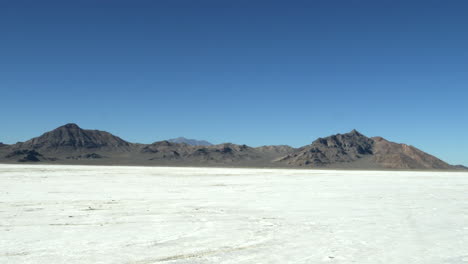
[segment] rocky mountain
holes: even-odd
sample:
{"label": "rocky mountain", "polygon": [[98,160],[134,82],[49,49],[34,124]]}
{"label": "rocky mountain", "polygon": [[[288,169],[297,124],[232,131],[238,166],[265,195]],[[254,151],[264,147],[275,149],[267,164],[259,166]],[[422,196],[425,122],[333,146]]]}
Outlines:
{"label": "rocky mountain", "polygon": [[174,143],[183,143],[194,146],[209,146],[214,144],[204,140],[188,139],[184,137],[180,137],[167,140],[167,141]]}
{"label": "rocky mountain", "polygon": [[288,155],[277,160],[277,162],[295,166],[304,166],[308,167],[370,169],[435,169],[442,170],[455,169],[455,167],[414,147],[388,141],[380,137],[369,138],[354,130],[345,134],[340,134],[318,139],[311,144],[300,148],[296,151]]}
{"label": "rocky mountain", "polygon": [[278,162],[283,162],[290,165],[300,166],[323,167],[337,163],[352,162],[365,156],[372,155],[373,140],[364,136],[355,130],[354,130],[346,134],[339,134],[324,138],[319,138],[311,144],[300,148],[296,151],[278,160]]}
{"label": "rocky mountain", "polygon": [[41,152],[62,152],[85,151],[93,150],[122,151],[126,151],[130,150],[132,144],[124,140],[105,131],[93,130],[86,130],[79,127],[78,125],[70,123],[57,128],[38,137],[29,140],[25,142],[15,144],[14,149],[32,149]]}
{"label": "rocky mountain", "polygon": [[33,162],[45,161],[46,162],[57,162],[69,160],[76,160],[93,159],[103,156],[94,152],[110,154],[110,156],[118,156],[135,149],[137,145],[127,142],[116,136],[104,131],[81,129],[78,125],[70,123],[45,133],[38,137],[33,138],[25,142],[19,142],[4,148],[0,148],[0,161],[2,158],[6,161]]}
{"label": "rocky mountain", "polygon": [[147,165],[168,166],[212,166],[247,167],[289,167],[357,169],[407,169],[430,170],[466,170],[464,166],[453,166],[412,146],[391,142],[380,137],[369,138],[355,130],[345,134],[338,134],[316,140],[309,145],[298,148],[294,148],[285,145],[253,147],[229,143],[214,145],[208,143],[181,142],[161,141],[150,144],[138,144],[128,142],[116,136],[104,131],[84,129],[75,124],[66,124],[38,137],[11,145],[0,144],[0,162],[43,162],[59,164]]}

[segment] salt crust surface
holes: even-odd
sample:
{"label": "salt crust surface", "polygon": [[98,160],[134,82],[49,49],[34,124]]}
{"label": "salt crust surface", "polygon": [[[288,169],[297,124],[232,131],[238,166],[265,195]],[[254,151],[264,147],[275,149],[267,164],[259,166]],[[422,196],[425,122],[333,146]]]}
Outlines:
{"label": "salt crust surface", "polygon": [[364,263],[374,264],[381,263],[461,264],[468,263],[468,173],[438,172],[299,170],[261,169],[181,168],[148,167],[18,165],[0,165],[0,263],[16,264],[33,263],[126,263],[130,264],[165,263]]}

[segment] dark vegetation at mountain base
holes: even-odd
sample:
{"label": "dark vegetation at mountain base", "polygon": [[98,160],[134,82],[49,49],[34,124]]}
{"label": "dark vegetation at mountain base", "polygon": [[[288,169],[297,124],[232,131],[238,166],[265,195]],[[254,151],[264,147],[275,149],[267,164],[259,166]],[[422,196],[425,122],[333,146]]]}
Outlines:
{"label": "dark vegetation at mountain base", "polygon": [[[13,158],[17,159],[18,162],[39,162],[40,160],[39,158],[41,157],[42,158],[43,156],[35,150],[24,149],[22,150],[15,150],[5,156],[7,158]],[[21,157],[18,159],[16,158]]]}

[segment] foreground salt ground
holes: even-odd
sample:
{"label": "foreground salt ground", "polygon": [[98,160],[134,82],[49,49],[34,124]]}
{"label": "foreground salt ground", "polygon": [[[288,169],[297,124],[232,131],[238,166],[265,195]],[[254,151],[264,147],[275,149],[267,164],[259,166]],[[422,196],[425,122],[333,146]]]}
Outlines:
{"label": "foreground salt ground", "polygon": [[291,170],[122,167],[0,165],[0,263],[188,263],[387,263],[461,264],[468,263],[468,173],[344,171]]}

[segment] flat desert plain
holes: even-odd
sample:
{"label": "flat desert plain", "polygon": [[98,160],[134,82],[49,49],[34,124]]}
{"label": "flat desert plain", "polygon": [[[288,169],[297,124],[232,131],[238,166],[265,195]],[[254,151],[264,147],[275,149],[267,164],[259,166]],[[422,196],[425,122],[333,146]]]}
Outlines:
{"label": "flat desert plain", "polygon": [[442,172],[364,171],[254,169],[89,166],[14,165],[0,165],[0,263],[68,263],[122,263],[126,264],[173,263],[334,263],[468,264],[468,173]]}

